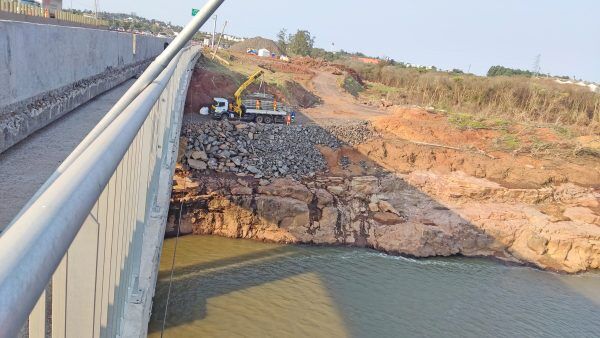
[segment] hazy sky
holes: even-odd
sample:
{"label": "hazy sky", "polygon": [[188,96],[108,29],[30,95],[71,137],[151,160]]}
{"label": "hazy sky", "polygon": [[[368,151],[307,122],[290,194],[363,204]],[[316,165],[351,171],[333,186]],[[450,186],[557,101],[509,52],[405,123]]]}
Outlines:
{"label": "hazy sky", "polygon": [[[227,0],[218,12],[220,26],[226,18],[229,22],[227,33],[248,37],[259,35],[272,39],[283,26],[290,31],[306,28],[317,37],[316,46],[328,49],[335,43],[335,48],[350,51],[361,51],[369,55],[390,57],[397,60],[425,65],[435,65],[444,69],[459,68],[484,75],[492,64],[532,70],[536,55],[541,54],[541,70],[557,75],[567,75],[600,82],[600,0],[366,0]],[[174,0],[170,1],[148,0],[99,0],[101,10],[120,12],[133,12],[144,17],[160,19],[182,25],[191,19],[191,7],[199,8],[204,4],[203,0]],[[93,0],[73,0],[74,8],[91,8]],[[71,0],[63,0],[64,7],[70,7]],[[207,26],[201,30],[213,30]]]}

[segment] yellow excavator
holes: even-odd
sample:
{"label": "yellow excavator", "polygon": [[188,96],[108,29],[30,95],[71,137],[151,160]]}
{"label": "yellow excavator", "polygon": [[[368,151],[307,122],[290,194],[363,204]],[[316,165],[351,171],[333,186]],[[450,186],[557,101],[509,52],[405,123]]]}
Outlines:
{"label": "yellow excavator", "polygon": [[238,88],[234,94],[234,102],[230,102],[227,98],[214,98],[214,102],[211,108],[213,118],[222,120],[229,119],[236,119],[253,122],[262,123],[283,123],[288,113],[271,95],[256,93],[250,99],[244,100],[241,96],[250,85],[264,74],[264,70],[258,70],[253,74]]}

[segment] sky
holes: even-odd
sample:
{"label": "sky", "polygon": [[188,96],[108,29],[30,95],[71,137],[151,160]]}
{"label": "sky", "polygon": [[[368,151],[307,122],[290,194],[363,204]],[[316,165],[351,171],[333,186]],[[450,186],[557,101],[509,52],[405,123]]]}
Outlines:
{"label": "sky", "polygon": [[[306,29],[316,36],[316,46],[330,50],[360,51],[368,55],[392,58],[399,61],[423,65],[434,65],[443,69],[457,68],[483,75],[493,65],[532,70],[537,56],[541,54],[540,65],[542,73],[571,76],[600,83],[600,1],[595,0],[356,0],[226,0],[217,13],[220,28],[225,19],[229,22],[226,33],[246,37],[261,36],[272,39],[282,27],[293,33],[299,29]],[[206,2],[202,0],[99,0],[99,11],[134,13],[147,18],[153,18],[184,26],[191,18],[191,8],[200,8]],[[92,9],[93,0],[62,0],[65,8]],[[202,27],[202,31],[212,31],[212,27]]]}

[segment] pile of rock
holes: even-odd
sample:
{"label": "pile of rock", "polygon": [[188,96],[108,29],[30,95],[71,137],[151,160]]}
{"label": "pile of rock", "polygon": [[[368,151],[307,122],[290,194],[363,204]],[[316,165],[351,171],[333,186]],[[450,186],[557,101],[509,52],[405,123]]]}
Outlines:
{"label": "pile of rock", "polygon": [[353,122],[341,124],[327,125],[323,127],[330,134],[335,135],[337,139],[345,143],[353,146],[367,142],[379,136],[379,135],[374,129],[370,122],[366,121],[360,121],[356,122]]}
{"label": "pile of rock", "polygon": [[363,123],[340,126],[329,126],[323,127],[314,125],[300,126],[269,125],[249,123],[233,123],[226,121],[208,121],[201,123],[194,123],[185,125],[182,136],[187,144],[185,156],[189,167],[200,171],[212,170],[219,173],[231,173],[252,175],[257,178],[283,177],[288,176],[296,178],[305,177],[312,177],[315,173],[326,169],[326,161],[316,146],[320,145],[334,148],[338,148],[345,144],[357,144],[365,141],[373,137],[374,133],[369,125]]}

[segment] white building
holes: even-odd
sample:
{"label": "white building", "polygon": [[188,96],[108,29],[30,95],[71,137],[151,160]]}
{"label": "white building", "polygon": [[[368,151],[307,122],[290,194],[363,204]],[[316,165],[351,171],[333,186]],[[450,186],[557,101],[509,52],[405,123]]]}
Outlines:
{"label": "white building", "polygon": [[261,57],[271,57],[271,52],[268,50],[263,48],[263,49],[258,50],[258,56]]}

